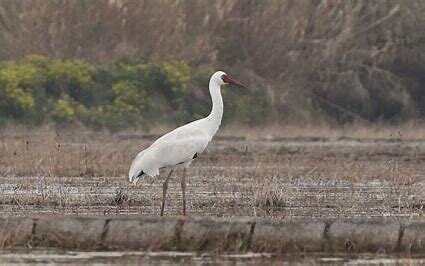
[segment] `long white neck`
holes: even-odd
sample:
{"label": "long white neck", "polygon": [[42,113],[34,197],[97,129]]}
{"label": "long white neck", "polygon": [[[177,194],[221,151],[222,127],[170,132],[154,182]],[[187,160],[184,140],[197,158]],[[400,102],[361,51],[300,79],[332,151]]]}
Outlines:
{"label": "long white neck", "polygon": [[223,114],[223,102],[222,98],[220,85],[215,82],[211,79],[209,83],[209,89],[212,101],[212,109],[210,114],[206,117],[206,121],[208,122],[208,130],[210,131],[211,137],[215,134],[219,127],[221,123]]}

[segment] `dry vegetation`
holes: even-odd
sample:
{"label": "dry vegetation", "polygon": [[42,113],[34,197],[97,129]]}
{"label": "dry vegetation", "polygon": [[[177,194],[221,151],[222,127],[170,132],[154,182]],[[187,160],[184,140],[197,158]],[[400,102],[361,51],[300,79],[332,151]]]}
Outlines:
{"label": "dry vegetation", "polygon": [[66,1],[36,1],[3,1],[0,5],[0,46],[5,48],[0,51],[0,59],[13,59],[34,53],[57,57],[78,57],[94,62],[102,62],[126,56],[150,61],[159,58],[163,60],[179,59],[195,66],[206,64],[225,69],[239,77],[252,87],[266,93],[269,110],[267,121],[320,121],[344,123],[355,121],[397,121],[424,117],[423,90],[424,54],[424,18],[425,2],[418,0],[384,0],[380,1],[360,0],[326,0],[312,1],[276,0],[262,1],[228,0],[213,1],[125,0],[95,1],[88,0]]}
{"label": "dry vegetation", "polygon": [[[350,217],[391,216],[413,219],[423,218],[425,198],[423,188],[425,182],[423,178],[425,155],[425,148],[420,140],[404,139],[402,130],[394,130],[394,134],[382,139],[382,130],[376,139],[355,139],[356,130],[351,131],[354,135],[340,133],[339,137],[332,139],[316,138],[311,130],[309,135],[301,128],[302,138],[286,138],[284,134],[262,139],[265,131],[254,138],[219,136],[202,156],[194,162],[188,173],[188,209],[190,214],[221,216],[243,215],[273,217]],[[128,182],[126,175],[131,160],[140,149],[147,146],[155,136],[136,132],[117,133],[95,132],[79,128],[57,129],[47,126],[34,130],[18,127],[1,130],[0,171],[2,182],[0,186],[0,212],[8,215],[47,214],[55,213],[64,214],[158,214],[161,191],[162,178],[146,178],[134,186]],[[170,184],[168,214],[179,214],[181,203],[179,180],[178,173]],[[416,137],[423,135],[418,131]],[[317,132],[326,132],[325,128]]]}

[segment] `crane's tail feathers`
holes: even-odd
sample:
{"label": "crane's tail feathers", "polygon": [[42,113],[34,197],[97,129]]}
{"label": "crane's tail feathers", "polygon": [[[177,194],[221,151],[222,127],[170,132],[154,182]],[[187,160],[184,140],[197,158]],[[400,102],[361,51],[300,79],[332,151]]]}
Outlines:
{"label": "crane's tail feathers", "polygon": [[136,185],[138,180],[139,180],[138,176],[137,178],[133,179],[133,182],[132,180],[133,185]]}
{"label": "crane's tail feathers", "polygon": [[135,184],[136,184],[140,177],[141,177],[147,173],[142,169],[145,168],[141,165],[141,161],[146,151],[147,150],[144,150],[140,152],[133,161],[130,167],[128,177],[129,177],[129,181],[134,183]]}
{"label": "crane's tail feathers", "polygon": [[143,170],[133,171],[132,167],[129,172],[129,181],[133,183],[134,184],[136,184],[140,177],[144,177],[142,176],[146,174],[145,173]]}

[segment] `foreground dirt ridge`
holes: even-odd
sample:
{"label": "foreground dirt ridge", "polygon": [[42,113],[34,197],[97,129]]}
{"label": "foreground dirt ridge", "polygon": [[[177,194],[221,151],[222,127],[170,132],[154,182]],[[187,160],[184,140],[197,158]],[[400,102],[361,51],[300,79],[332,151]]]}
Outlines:
{"label": "foreground dirt ridge", "polygon": [[425,252],[425,221],[406,223],[384,219],[318,220],[314,219],[292,220],[280,220],[249,218],[225,218],[174,217],[57,217],[52,216],[40,218],[18,217],[0,217],[0,249],[7,249],[17,247],[51,247],[90,250],[133,250],[137,249],[163,251],[203,251],[226,252],[271,252],[275,253],[296,252],[379,252],[383,253],[406,252]]}

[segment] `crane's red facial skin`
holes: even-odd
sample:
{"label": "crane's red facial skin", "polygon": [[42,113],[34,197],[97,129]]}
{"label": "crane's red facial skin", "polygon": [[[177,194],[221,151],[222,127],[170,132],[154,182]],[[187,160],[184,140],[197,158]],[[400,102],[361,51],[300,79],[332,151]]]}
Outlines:
{"label": "crane's red facial skin", "polygon": [[224,82],[228,84],[232,84],[238,86],[246,88],[246,86],[239,82],[235,80],[234,80],[227,75],[222,75],[221,78],[223,81]]}

